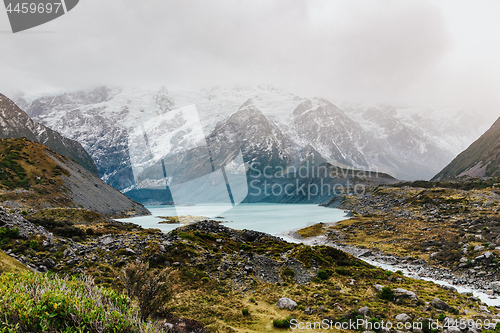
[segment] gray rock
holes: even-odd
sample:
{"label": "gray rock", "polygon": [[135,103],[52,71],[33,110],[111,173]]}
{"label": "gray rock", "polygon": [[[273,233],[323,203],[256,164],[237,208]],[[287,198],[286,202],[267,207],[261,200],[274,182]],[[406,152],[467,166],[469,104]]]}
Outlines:
{"label": "gray rock", "polygon": [[434,298],[430,303],[434,308],[447,311],[448,310],[450,309],[450,306],[440,299],[436,298]]}
{"label": "gray rock", "polygon": [[408,315],[404,313],[400,314],[399,314],[395,316],[395,318],[397,322],[401,322],[406,323],[404,322],[409,322],[411,321],[411,317]]}
{"label": "gray rock", "polygon": [[309,307],[305,309],[304,312],[304,313],[308,315],[313,315],[311,314],[315,313],[316,310],[313,308]]}
{"label": "gray rock", "polygon": [[129,248],[126,248],[125,250],[126,254],[133,255],[137,254],[136,253],[133,249]]}
{"label": "gray rock", "polygon": [[413,292],[400,288],[395,288],[397,289],[393,289],[395,302],[398,303],[415,303],[415,305],[418,301],[417,295]]}
{"label": "gray rock", "polygon": [[373,256],[373,252],[371,250],[367,250],[365,251],[360,254],[359,253],[359,257],[368,257]]}
{"label": "gray rock", "polygon": [[43,265],[47,267],[48,268],[52,268],[56,265],[55,261],[51,258],[47,258],[43,260]]}
{"label": "gray rock", "polygon": [[494,281],[496,282],[491,282],[490,284],[490,288],[494,291],[500,293],[500,281]]}
{"label": "gray rock", "polygon": [[107,237],[103,239],[102,238],[101,243],[104,245],[108,245],[112,243],[113,242],[113,238],[111,237]]}
{"label": "gray rock", "polygon": [[449,327],[442,332],[444,333],[461,333],[461,331],[458,327],[454,326],[451,326]]}
{"label": "gray rock", "polygon": [[384,287],[385,286],[377,284],[373,286],[375,287],[374,288],[377,292],[381,292]]}
{"label": "gray rock", "polygon": [[481,245],[477,245],[474,247],[474,251],[481,251],[485,249],[485,247]]}
{"label": "gray rock", "polygon": [[276,305],[279,309],[284,309],[293,310],[297,307],[297,303],[289,298],[284,297],[280,299],[279,299]]}
{"label": "gray rock", "polygon": [[358,312],[366,317],[369,317],[371,313],[369,308],[366,306],[363,307],[358,310]]}

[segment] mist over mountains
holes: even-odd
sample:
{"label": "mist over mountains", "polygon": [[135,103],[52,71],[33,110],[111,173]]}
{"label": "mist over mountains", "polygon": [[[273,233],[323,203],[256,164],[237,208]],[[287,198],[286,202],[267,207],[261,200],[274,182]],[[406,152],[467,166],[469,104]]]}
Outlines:
{"label": "mist over mountains", "polygon": [[[323,98],[305,98],[271,87],[220,88],[188,92],[169,91],[165,88],[153,89],[100,87],[92,90],[61,93],[48,96],[22,96],[14,100],[34,120],[80,143],[92,157],[103,180],[121,191],[134,188],[136,181],[132,168],[130,145],[130,133],[147,121],[183,107],[195,105],[205,143],[210,147],[214,163],[223,166],[226,157],[241,149],[245,164],[256,163],[262,166],[295,166],[314,155],[317,163],[327,162],[342,167],[385,172],[399,179],[430,179],[488,128],[487,120],[468,110],[437,110],[349,104],[335,104]],[[170,147],[164,154],[172,156],[187,148],[200,146],[200,136],[188,136],[189,128],[184,128],[168,138]],[[176,177],[176,170],[168,169],[169,176]],[[191,161],[202,156],[197,157],[190,155]]]}

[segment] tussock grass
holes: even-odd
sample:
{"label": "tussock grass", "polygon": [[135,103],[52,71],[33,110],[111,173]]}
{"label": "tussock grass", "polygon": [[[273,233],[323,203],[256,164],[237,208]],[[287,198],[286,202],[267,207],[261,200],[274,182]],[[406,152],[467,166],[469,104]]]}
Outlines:
{"label": "tussock grass", "polygon": [[0,251],[0,273],[4,272],[17,271],[26,271],[28,268],[16,260],[12,258],[1,250]]}
{"label": "tussock grass", "polygon": [[162,332],[159,328],[141,321],[139,309],[131,303],[128,297],[109,289],[97,287],[90,278],[60,278],[56,276],[44,274],[40,275],[32,272],[10,273],[0,275],[0,312],[2,316],[0,320],[0,332],[124,332]]}

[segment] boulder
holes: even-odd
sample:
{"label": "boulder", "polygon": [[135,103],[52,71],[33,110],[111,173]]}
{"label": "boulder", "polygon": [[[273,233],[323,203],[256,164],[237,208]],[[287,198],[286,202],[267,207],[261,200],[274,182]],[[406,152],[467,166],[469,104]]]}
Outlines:
{"label": "boulder", "polygon": [[381,292],[384,287],[385,286],[377,284],[373,286],[375,287],[374,288],[377,292]]}
{"label": "boulder", "polygon": [[450,309],[450,306],[443,301],[437,298],[434,298],[430,303],[434,308],[447,311],[448,310]]}
{"label": "boulder", "polygon": [[279,299],[276,305],[279,309],[284,309],[293,310],[297,307],[297,303],[289,298],[284,297],[280,299]]}
{"label": "boulder", "polygon": [[474,247],[474,251],[481,251],[485,249],[485,247],[481,245],[477,245]]}
{"label": "boulder", "polygon": [[366,317],[370,317],[371,311],[370,313],[370,309],[366,306],[363,307],[358,310],[358,312]]}
{"label": "boulder", "polygon": [[418,301],[417,295],[413,292],[400,288],[395,288],[397,289],[393,289],[394,295],[394,299],[397,304],[401,304],[406,303],[416,304]]}
{"label": "boulder", "polygon": [[411,321],[411,317],[408,315],[404,313],[403,313],[395,316],[396,321],[404,323],[409,322]]}
{"label": "boulder", "polygon": [[494,281],[496,282],[491,282],[490,287],[492,290],[498,293],[500,293],[500,281]]}

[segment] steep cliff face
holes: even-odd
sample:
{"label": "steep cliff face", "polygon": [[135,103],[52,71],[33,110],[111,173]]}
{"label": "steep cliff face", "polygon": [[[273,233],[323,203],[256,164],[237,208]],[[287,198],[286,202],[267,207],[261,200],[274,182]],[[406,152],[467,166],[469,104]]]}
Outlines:
{"label": "steep cliff face", "polygon": [[72,158],[92,173],[97,174],[99,173],[91,157],[85,150],[80,143],[62,136],[57,132],[41,124],[35,122],[12,101],[0,93],[0,139],[13,138],[18,138],[25,137],[32,141],[37,142],[46,146],[62,155]]}
{"label": "steep cliff face", "polygon": [[439,173],[432,180],[454,179],[461,176],[480,177],[500,177],[500,117],[494,123],[484,134],[461,153]]}

